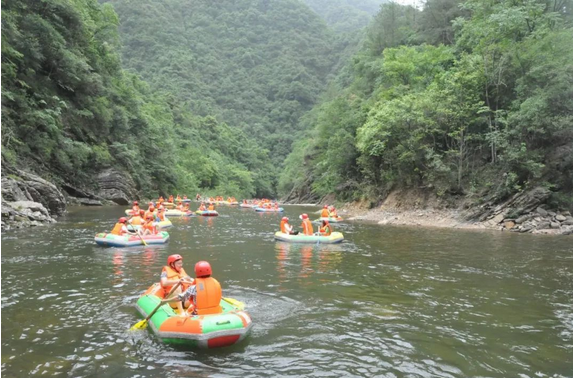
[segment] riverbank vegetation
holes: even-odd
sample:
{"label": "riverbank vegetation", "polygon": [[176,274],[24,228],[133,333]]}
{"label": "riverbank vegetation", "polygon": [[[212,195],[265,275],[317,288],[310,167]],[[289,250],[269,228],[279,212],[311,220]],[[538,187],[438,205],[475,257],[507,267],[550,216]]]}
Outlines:
{"label": "riverbank vegetation", "polygon": [[573,128],[572,123],[573,99],[573,35],[570,1],[473,1],[429,0],[422,10],[391,3],[383,5],[380,12],[369,27],[363,49],[352,59],[351,85],[333,84],[329,91],[330,97],[306,115],[303,122],[310,131],[301,139],[288,159],[280,180],[279,191],[290,198],[321,198],[334,192],[339,200],[351,201],[363,198],[383,198],[394,188],[423,188],[436,194],[500,200],[538,184],[551,189],[556,206],[573,207]]}

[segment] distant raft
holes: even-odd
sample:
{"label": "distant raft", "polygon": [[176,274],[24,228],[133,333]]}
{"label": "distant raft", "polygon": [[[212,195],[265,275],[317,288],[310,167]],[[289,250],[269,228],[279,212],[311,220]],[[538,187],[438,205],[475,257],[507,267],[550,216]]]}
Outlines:
{"label": "distant raft", "polygon": [[[234,305],[237,301],[230,298],[223,298],[220,303],[222,313],[206,315],[195,315],[183,318],[177,315],[167,302],[151,317],[148,324],[155,334],[166,344],[175,344],[198,348],[213,348],[233,345],[245,339],[249,333],[253,324],[249,314],[238,306]],[[137,301],[136,308],[142,316],[147,317],[164,297],[164,291],[158,282],[150,287]]]}
{"label": "distant raft", "polygon": [[331,217],[321,217],[317,219],[313,222],[321,222],[324,220],[331,222],[329,223],[335,223],[344,221],[342,217],[335,217],[337,218]]}
{"label": "distant raft", "polygon": [[343,233],[338,232],[333,232],[330,236],[312,235],[308,235],[300,234],[296,235],[283,233],[279,231],[274,234],[274,239],[281,241],[293,243],[319,243],[330,244],[341,243],[344,239]]}
{"label": "distant raft", "polygon": [[255,211],[260,212],[282,212],[285,210],[281,207],[277,208],[279,209],[271,208],[267,208],[255,207]]}
{"label": "distant raft", "polygon": [[166,217],[165,218],[163,221],[157,222],[157,223],[156,227],[159,229],[165,229],[173,226],[172,222]]}
{"label": "distant raft", "polygon": [[117,235],[109,233],[97,233],[94,239],[96,244],[108,247],[123,247],[143,245],[142,238],[147,245],[156,244],[164,244],[168,242],[169,238],[169,232],[164,231],[154,235],[146,235],[141,237],[136,235]]}
{"label": "distant raft", "polygon": [[258,206],[254,204],[249,204],[241,203],[239,206],[242,208],[254,208]]}
{"label": "distant raft", "polygon": [[199,210],[194,213],[200,216],[209,216],[214,217],[212,216],[217,216],[220,214],[215,210],[211,210],[199,211]]}

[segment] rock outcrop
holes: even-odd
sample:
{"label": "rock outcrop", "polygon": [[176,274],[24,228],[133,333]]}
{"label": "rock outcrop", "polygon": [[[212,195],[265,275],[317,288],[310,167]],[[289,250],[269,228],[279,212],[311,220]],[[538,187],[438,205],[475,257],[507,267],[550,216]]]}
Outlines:
{"label": "rock outcrop", "polygon": [[129,205],[131,200],[140,198],[139,197],[135,189],[135,184],[129,173],[121,172],[113,168],[109,168],[101,172],[97,177],[97,181],[99,189],[98,196],[108,200],[110,200],[119,205]]}
{"label": "rock outcrop", "polygon": [[2,199],[7,202],[30,201],[40,203],[48,210],[51,216],[57,216],[63,214],[66,210],[66,199],[60,190],[53,184],[37,176],[30,173],[15,169],[11,169],[9,175],[3,175],[1,180],[2,192]]}

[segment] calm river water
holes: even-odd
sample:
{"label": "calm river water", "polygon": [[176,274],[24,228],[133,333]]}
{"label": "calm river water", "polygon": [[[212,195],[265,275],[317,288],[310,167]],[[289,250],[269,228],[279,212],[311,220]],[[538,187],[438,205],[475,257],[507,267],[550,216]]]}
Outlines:
{"label": "calm river water", "polygon": [[[73,208],[55,224],[48,227],[2,232],[1,278],[2,377],[284,377],[573,377],[573,237],[553,237],[482,231],[399,228],[352,222],[335,225],[347,239],[340,245],[292,245],[272,240],[282,215],[256,213],[252,210],[221,206],[219,218],[172,218],[171,240],[166,246],[119,248],[96,247],[93,238],[96,232],[109,231],[124,209],[120,207]],[[210,261],[225,295],[245,302],[254,322],[252,334],[240,345],[214,350],[186,350],[163,345],[150,330],[131,332],[127,330],[141,319],[134,308],[137,297],[158,278],[169,254],[181,253],[188,273],[199,259]],[[298,214],[319,208],[286,206],[285,213],[298,226]]]}

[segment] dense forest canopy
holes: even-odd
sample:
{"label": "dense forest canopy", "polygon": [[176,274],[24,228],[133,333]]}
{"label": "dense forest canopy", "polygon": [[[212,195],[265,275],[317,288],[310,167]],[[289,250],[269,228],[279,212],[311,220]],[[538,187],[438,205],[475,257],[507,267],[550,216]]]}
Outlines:
{"label": "dense forest canopy", "polygon": [[141,1],[115,0],[99,3],[95,0],[5,0],[2,9],[2,162],[30,169],[50,180],[88,188],[97,186],[94,178],[103,170],[112,167],[132,176],[143,195],[199,191],[246,197],[280,195],[292,200],[315,199],[334,194],[339,201],[382,198],[392,189],[416,187],[443,196],[499,200],[537,185],[553,190],[552,202],[561,207],[573,207],[573,38],[571,0],[429,0],[420,8],[373,0],[281,0],[210,1],[189,0]]}
{"label": "dense forest canopy", "polygon": [[339,199],[380,198],[394,188],[423,188],[439,195],[450,194],[479,199],[489,197],[501,199],[535,185],[542,185],[555,191],[554,204],[564,207],[572,207],[573,177],[573,34],[570,1],[535,1],[429,0],[421,10],[392,3],[384,5],[368,29],[364,47],[352,60],[352,83],[341,92],[316,107],[303,120],[311,131],[295,148],[281,177],[280,191],[292,198],[319,198],[334,192]]}
{"label": "dense forest canopy", "polygon": [[149,196],[177,191],[191,193],[201,190],[218,191],[237,196],[271,195],[273,191],[269,153],[240,130],[234,129],[210,116],[201,117],[190,112],[188,106],[174,94],[157,92],[136,76],[122,69],[119,53],[118,18],[110,4],[99,5],[95,0],[74,0],[16,1],[3,1],[2,18],[2,159],[7,163],[33,170],[55,183],[95,188],[95,175],[110,166],[130,174],[143,194]]}
{"label": "dense forest canopy", "polygon": [[120,32],[123,43],[123,61],[125,66],[139,73],[155,89],[170,93],[185,103],[191,111],[202,116],[211,115],[243,131],[258,144],[270,151],[273,165],[278,167],[289,153],[298,128],[298,119],[316,103],[340,54],[334,50],[336,37],[319,17],[298,0],[267,1],[253,0],[233,1],[147,0],[137,1],[111,0],[120,18]]}
{"label": "dense forest canopy", "polygon": [[371,19],[379,10],[382,3],[387,2],[384,0],[303,0],[307,5],[330,25],[334,31],[341,34],[350,32],[361,29],[368,25]]}

